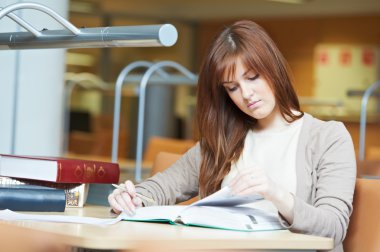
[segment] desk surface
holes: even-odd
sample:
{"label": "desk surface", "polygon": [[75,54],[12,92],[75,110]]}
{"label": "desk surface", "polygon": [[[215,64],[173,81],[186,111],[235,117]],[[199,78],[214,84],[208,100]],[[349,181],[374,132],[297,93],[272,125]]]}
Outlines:
{"label": "desk surface", "polygon": [[[59,236],[59,240],[63,243],[75,247],[98,249],[132,249],[147,243],[166,244],[170,243],[173,247],[191,249],[213,249],[217,250],[224,249],[291,249],[314,250],[332,249],[333,245],[333,239],[292,233],[286,230],[258,232],[241,232],[193,227],[179,226],[166,224],[135,222],[123,221],[113,225],[102,227],[86,224],[55,223],[26,221],[14,221],[9,223],[29,229],[42,231],[52,233]],[[83,208],[69,208],[63,214],[68,215],[98,217],[102,218],[113,217],[108,207],[100,206],[87,206]]]}

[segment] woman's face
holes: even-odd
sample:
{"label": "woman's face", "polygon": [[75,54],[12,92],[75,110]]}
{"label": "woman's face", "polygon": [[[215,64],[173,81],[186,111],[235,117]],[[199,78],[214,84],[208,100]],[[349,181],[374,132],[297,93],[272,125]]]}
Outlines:
{"label": "woman's face", "polygon": [[277,113],[275,96],[268,83],[260,74],[246,68],[239,58],[236,63],[235,75],[231,77],[234,79],[228,79],[228,76],[225,76],[222,83],[229,96],[239,109],[248,115],[258,120],[269,119]]}

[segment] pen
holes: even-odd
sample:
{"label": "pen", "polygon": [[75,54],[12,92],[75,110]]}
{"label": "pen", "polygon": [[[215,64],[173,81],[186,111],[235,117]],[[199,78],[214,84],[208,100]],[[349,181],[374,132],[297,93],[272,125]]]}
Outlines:
{"label": "pen", "polygon": [[[143,199],[151,203],[155,203],[155,201],[153,199],[139,193],[136,193],[136,195],[142,199]],[[118,189],[126,192],[126,189],[125,188],[121,186],[116,184],[112,184],[112,186],[116,187],[114,188],[118,188]]]}

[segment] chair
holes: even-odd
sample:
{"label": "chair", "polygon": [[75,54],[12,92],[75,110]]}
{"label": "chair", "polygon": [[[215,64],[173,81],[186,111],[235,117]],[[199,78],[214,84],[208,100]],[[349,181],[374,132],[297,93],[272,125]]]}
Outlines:
{"label": "chair", "polygon": [[353,204],[353,213],[351,217],[347,235],[343,243],[345,252],[351,252],[364,251],[368,252],[375,251],[380,251],[380,180],[372,179],[367,179],[357,178]]}
{"label": "chair", "polygon": [[380,160],[361,160],[357,159],[357,177],[370,176],[380,176]]}
{"label": "chair", "polygon": [[153,136],[149,138],[146,149],[144,153],[143,160],[149,162],[153,162],[155,159],[156,155],[160,152],[166,152],[178,154],[183,154],[189,149],[193,146],[195,145],[195,141],[188,139],[180,139],[161,137],[155,136]]}
{"label": "chair", "polygon": [[366,159],[371,160],[375,160],[380,161],[380,147],[376,146],[370,146],[368,149],[366,157]]}
{"label": "chair", "polygon": [[[151,175],[153,175],[158,172],[160,172],[164,170],[169,167],[177,161],[182,155],[173,153],[163,152],[159,152],[156,156],[155,158],[152,166]],[[195,197],[193,198],[188,200],[184,202],[178,203],[181,205],[188,205],[194,202],[199,198]]]}
{"label": "chair", "polygon": [[153,175],[164,170],[169,167],[177,161],[182,156],[179,154],[172,153],[166,152],[159,152],[156,156],[152,165],[151,174],[152,175]]}

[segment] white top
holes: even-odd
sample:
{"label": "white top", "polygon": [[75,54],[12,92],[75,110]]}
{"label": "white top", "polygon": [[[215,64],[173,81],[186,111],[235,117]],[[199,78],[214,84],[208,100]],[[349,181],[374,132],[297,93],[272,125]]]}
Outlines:
{"label": "white top", "polygon": [[[222,182],[222,187],[227,186],[232,179],[236,176],[238,170],[242,170],[253,166],[258,166],[265,170],[270,178],[275,182],[291,193],[295,194],[296,190],[296,151],[299,137],[303,122],[303,118],[302,118],[289,124],[289,123],[284,124],[282,128],[259,130],[261,131],[250,130],[246,135],[244,148],[242,154],[236,163],[232,163],[230,172],[227,174]],[[270,201],[264,200],[259,201],[248,205],[250,206],[272,212],[277,212],[276,208]]]}

